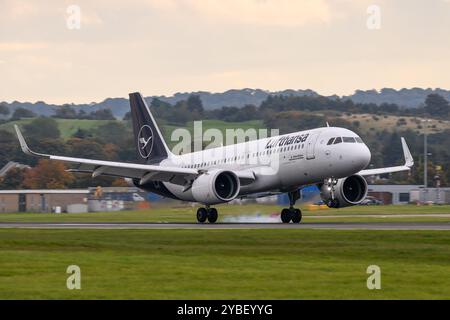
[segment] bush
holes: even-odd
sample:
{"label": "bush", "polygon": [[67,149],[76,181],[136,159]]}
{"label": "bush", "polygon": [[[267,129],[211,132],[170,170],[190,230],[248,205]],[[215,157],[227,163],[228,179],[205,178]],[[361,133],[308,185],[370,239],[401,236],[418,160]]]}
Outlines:
{"label": "bush", "polygon": [[19,120],[22,118],[31,118],[36,117],[36,114],[30,110],[22,108],[17,108],[12,115],[11,120]]}
{"label": "bush", "polygon": [[398,119],[397,124],[397,126],[402,126],[407,125],[407,121],[403,118],[399,118],[401,119]]}
{"label": "bush", "polygon": [[33,139],[40,140],[48,138],[51,139],[57,139],[60,137],[60,133],[57,122],[52,118],[40,117],[33,120],[33,121],[23,127],[26,135],[33,138]]}

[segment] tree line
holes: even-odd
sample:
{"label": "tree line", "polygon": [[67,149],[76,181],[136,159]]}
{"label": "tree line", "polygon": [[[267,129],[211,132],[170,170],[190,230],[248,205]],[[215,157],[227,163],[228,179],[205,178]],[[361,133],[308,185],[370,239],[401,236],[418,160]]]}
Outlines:
{"label": "tree line", "polygon": [[[395,105],[386,105],[356,104],[347,100],[343,101],[320,97],[269,96],[260,106],[248,105],[242,108],[224,107],[214,110],[206,110],[199,96],[194,95],[173,105],[158,99],[151,100],[151,109],[163,130],[166,123],[183,126],[194,120],[215,119],[232,122],[255,120],[261,120],[268,129],[279,129],[281,134],[323,126],[327,120],[335,126],[342,126],[359,133],[371,150],[372,154],[372,165],[376,167],[402,164],[403,158],[400,142],[400,135],[405,137],[416,159],[416,164],[411,173],[396,174],[391,177],[390,182],[421,184],[423,173],[423,136],[412,130],[406,130],[399,127],[394,133],[384,130],[362,131],[357,121],[352,122],[339,117],[340,112],[405,115],[403,113],[433,117],[440,115],[439,119],[449,118],[449,104],[445,99],[435,94],[428,96],[421,110],[403,110]],[[136,158],[130,115],[126,114],[123,121],[111,121],[91,129],[79,129],[64,141],[55,118],[78,119],[85,116],[75,111],[69,106],[64,106],[58,113],[51,117],[36,117],[22,128],[29,143],[35,149],[45,153],[103,160],[135,162]],[[76,180],[72,174],[63,171],[68,168],[63,164],[53,167],[56,176],[50,175],[51,167],[44,161],[23,154],[19,147],[16,136],[11,132],[0,129],[0,168],[11,160],[32,166],[31,170],[13,170],[0,181],[0,189],[33,188],[55,187],[62,188],[78,188],[101,185],[105,186],[120,185],[124,180],[105,177],[100,177],[93,179],[88,175],[80,175]],[[447,161],[450,157],[450,130],[444,132],[429,134],[429,152],[433,154],[429,159],[429,185],[433,185],[435,176],[439,175],[443,186],[450,182],[450,172]],[[105,117],[108,120],[114,119],[109,109]],[[327,111],[320,114],[313,114],[306,111]],[[0,107],[0,114],[6,114],[5,109]],[[95,111],[102,118],[103,110]],[[31,115],[23,113],[17,116],[27,116]]]}
{"label": "tree line", "polygon": [[[30,146],[42,153],[64,155],[75,157],[114,161],[127,161],[131,162],[136,161],[133,136],[130,128],[123,122],[108,122],[95,128],[88,130],[79,129],[66,140],[62,139],[56,119],[45,117],[35,118],[29,123],[22,126],[23,132]],[[18,162],[29,166],[33,169],[14,169],[9,171],[6,176],[0,179],[0,189],[9,189],[84,188],[92,186],[125,186],[124,180],[115,178],[101,176],[94,179],[89,175],[81,174],[77,175],[64,171],[71,167],[62,163],[31,157],[23,153],[19,146],[17,138],[14,133],[4,130],[0,130],[0,168],[10,161]]]}
{"label": "tree line", "polygon": [[[65,119],[76,119],[99,120],[115,120],[113,113],[108,109],[101,109],[93,111],[88,113],[82,109],[78,111],[67,105],[64,105],[57,108],[54,115],[50,116],[54,118]],[[34,118],[38,116],[37,114],[32,111],[28,109],[22,108],[18,108],[13,111],[11,115],[8,119],[5,119],[1,122],[15,121],[20,120],[26,118]],[[10,112],[9,108],[2,104],[0,104],[0,114],[5,118],[9,116]]]}

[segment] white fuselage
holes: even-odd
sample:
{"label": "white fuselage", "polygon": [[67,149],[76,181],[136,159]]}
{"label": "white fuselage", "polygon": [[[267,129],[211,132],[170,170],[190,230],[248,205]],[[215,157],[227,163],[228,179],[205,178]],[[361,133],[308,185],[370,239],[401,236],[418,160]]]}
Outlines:
{"label": "white fuselage", "polygon": [[[239,196],[265,192],[288,192],[305,185],[320,183],[329,178],[343,178],[359,172],[369,164],[371,157],[370,151],[357,134],[347,129],[335,127],[320,128],[226,146],[201,151],[173,157],[163,161],[160,166],[175,166],[200,170],[211,170],[218,169],[235,171],[251,171],[257,179],[249,185],[241,185]],[[165,187],[178,198],[185,201],[194,201],[191,191],[180,185],[164,182]],[[338,138],[333,141],[329,144],[332,138]]]}

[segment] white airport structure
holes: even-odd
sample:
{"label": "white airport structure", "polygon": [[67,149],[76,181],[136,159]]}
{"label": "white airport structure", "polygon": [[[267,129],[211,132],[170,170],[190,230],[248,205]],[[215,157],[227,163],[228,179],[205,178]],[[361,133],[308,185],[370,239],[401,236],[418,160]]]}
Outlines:
{"label": "white airport structure", "polygon": [[385,204],[392,204],[394,205],[407,204],[411,202],[411,198],[410,194],[412,190],[417,190],[420,186],[418,185],[369,185],[368,190],[368,194],[380,200]]}
{"label": "white airport structure", "polygon": [[427,203],[440,204],[450,204],[450,188],[425,188],[421,188],[415,189],[411,191],[411,202]]}

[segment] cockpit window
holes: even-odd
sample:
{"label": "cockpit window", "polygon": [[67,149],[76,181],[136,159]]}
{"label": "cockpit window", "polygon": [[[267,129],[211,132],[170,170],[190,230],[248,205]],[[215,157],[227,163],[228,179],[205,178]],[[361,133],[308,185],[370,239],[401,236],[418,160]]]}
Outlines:
{"label": "cockpit window", "polygon": [[358,143],[363,143],[362,139],[359,137],[357,137],[355,138]]}
{"label": "cockpit window", "polygon": [[345,143],[353,143],[357,142],[355,140],[355,138],[351,137],[343,137],[344,144]]}
{"label": "cockpit window", "polygon": [[342,143],[342,138],[341,137],[337,137],[334,142],[334,144],[337,144]]}
{"label": "cockpit window", "polygon": [[333,144],[333,143],[335,139],[336,138],[332,138],[328,141],[327,145],[329,145]]}

